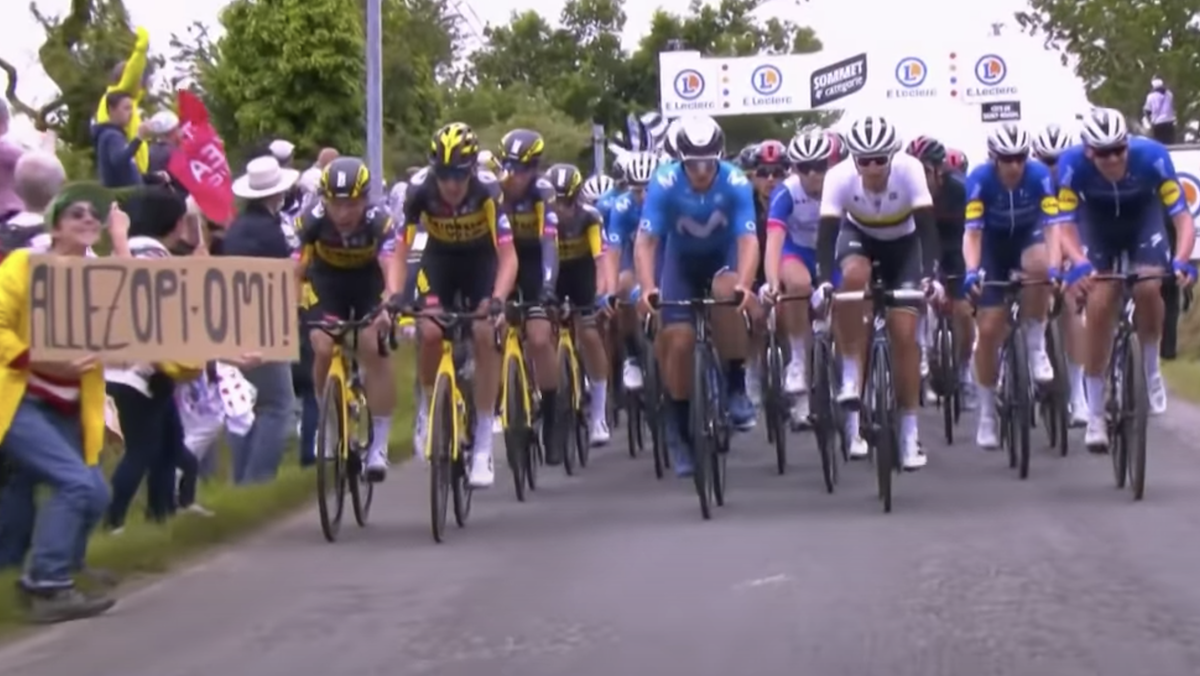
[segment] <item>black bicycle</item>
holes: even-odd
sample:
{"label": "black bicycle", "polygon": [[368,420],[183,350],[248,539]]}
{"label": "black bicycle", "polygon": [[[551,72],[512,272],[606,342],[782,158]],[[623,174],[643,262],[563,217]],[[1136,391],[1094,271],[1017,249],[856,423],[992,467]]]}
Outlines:
{"label": "black bicycle", "polygon": [[670,467],[670,455],[667,449],[666,436],[667,416],[665,402],[665,389],[662,385],[661,370],[654,349],[656,333],[654,316],[648,312],[642,322],[642,327],[639,338],[642,342],[643,376],[644,383],[641,397],[643,404],[643,414],[650,432],[655,475],[660,481]]}
{"label": "black bicycle", "polygon": [[[648,425],[647,410],[649,403],[645,382],[648,376],[643,376],[643,388],[639,390],[627,390],[624,385],[623,367],[625,360],[634,357],[622,348],[623,340],[618,336],[608,342],[613,344],[609,350],[612,366],[611,380],[621,380],[620,390],[627,419],[626,424],[627,447],[630,458],[636,458],[644,448],[644,426]],[[609,306],[618,313],[630,307],[632,303],[614,297],[609,300]],[[639,333],[634,336],[634,340],[638,341],[638,352],[644,356],[648,348],[644,337]],[[637,361],[644,373],[646,359],[640,357]],[[610,395],[617,391],[610,385]],[[610,319],[613,325],[617,324],[615,319]]]}
{"label": "black bicycle", "polygon": [[1070,379],[1067,363],[1064,338],[1059,321],[1065,304],[1061,291],[1056,289],[1049,314],[1045,336],[1046,350],[1054,371],[1054,381],[1047,386],[1037,389],[1037,417],[1046,432],[1050,448],[1058,450],[1061,456],[1066,456],[1069,450],[1070,408]]}
{"label": "black bicycle", "polygon": [[893,363],[886,326],[888,309],[902,305],[907,306],[926,300],[926,293],[918,289],[887,289],[878,276],[879,265],[874,261],[872,281],[867,290],[832,293],[833,302],[859,302],[867,299],[871,304],[872,315],[865,371],[867,375],[861,401],[861,426],[863,437],[868,443],[876,472],[878,492],[885,513],[890,513],[892,508],[892,474],[902,470],[895,390],[893,379]]}
{"label": "black bicycle", "polygon": [[[780,305],[788,302],[807,301],[811,294],[778,295],[768,301],[766,321],[767,335],[763,361],[766,380],[764,384],[763,410],[767,428],[768,443],[774,445],[777,472],[780,476],[786,472],[787,460],[786,437],[791,418],[792,398],[785,392],[784,379],[788,357],[785,346],[781,344],[777,322],[777,311]],[[829,470],[824,468],[827,488],[831,493],[832,487]],[[826,467],[825,460],[822,456],[822,466]]]}
{"label": "black bicycle", "polygon": [[[960,418],[962,410],[961,371],[955,331],[953,313],[938,311],[931,340],[930,384],[938,399],[938,404],[942,414],[945,440],[948,445],[954,444],[954,428]],[[962,279],[961,275],[948,275],[943,278],[947,289],[952,284],[960,284]]]}
{"label": "black bicycle", "polygon": [[737,306],[742,302],[740,292],[732,299],[697,298],[677,301],[665,301],[656,295],[650,300],[654,309],[671,306],[688,308],[691,312],[695,334],[689,431],[693,464],[693,477],[703,519],[711,519],[711,505],[724,506],[727,472],[726,459],[732,434],[725,375],[711,336],[710,313],[712,307]]}
{"label": "black bicycle", "polygon": [[810,385],[810,419],[822,464],[822,469],[827,488],[831,492],[838,479],[839,465],[836,454],[840,452],[841,462],[848,462],[849,439],[845,433],[846,415],[844,409],[836,404],[834,392],[841,388],[841,361],[837,354],[828,318],[814,318],[812,330],[812,344],[809,373],[813,375]]}

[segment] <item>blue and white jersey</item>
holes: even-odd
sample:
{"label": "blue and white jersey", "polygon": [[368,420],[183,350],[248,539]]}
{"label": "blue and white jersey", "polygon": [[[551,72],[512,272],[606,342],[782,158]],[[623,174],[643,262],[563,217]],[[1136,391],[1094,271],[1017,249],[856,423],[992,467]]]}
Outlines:
{"label": "blue and white jersey", "polygon": [[668,171],[658,173],[649,185],[642,211],[639,229],[662,240],[670,234],[669,243],[675,253],[703,255],[736,250],[738,237],[748,236],[757,240],[756,217],[753,188],[744,173],[728,162],[720,162],[711,186],[703,192],[693,190],[681,164],[674,164]]}
{"label": "blue and white jersey", "polygon": [[965,213],[965,226],[967,230],[983,230],[989,233],[1016,233],[1056,224],[1059,218],[1059,212],[1056,194],[1049,168],[1040,162],[1031,159],[1026,162],[1023,174],[1014,189],[1008,189],[1002,183],[994,162],[990,161],[974,168],[967,177],[966,186],[967,201]]}
{"label": "blue and white jersey", "polygon": [[799,176],[788,176],[772,193],[768,205],[767,224],[768,229],[783,229],[787,234],[788,240],[801,247],[816,248],[820,215],[821,196],[810,197],[802,186]]}
{"label": "blue and white jersey", "polygon": [[632,245],[641,218],[642,206],[634,198],[632,192],[626,191],[615,200],[607,218],[605,222],[605,240],[610,247],[623,248]]}
{"label": "blue and white jersey", "polygon": [[1072,146],[1061,155],[1058,164],[1059,181],[1058,206],[1063,220],[1075,221],[1077,208],[1082,203],[1090,214],[1100,217],[1115,218],[1134,215],[1157,199],[1171,217],[1186,210],[1186,202],[1169,152],[1164,145],[1154,140],[1142,137],[1130,137],[1128,145],[1127,170],[1124,177],[1114,182],[1103,177],[1093,161],[1087,158],[1084,145]]}
{"label": "blue and white jersey", "polygon": [[600,212],[604,223],[608,222],[611,210],[621,193],[619,188],[614,187],[604,193],[599,197],[594,205],[595,209]]}

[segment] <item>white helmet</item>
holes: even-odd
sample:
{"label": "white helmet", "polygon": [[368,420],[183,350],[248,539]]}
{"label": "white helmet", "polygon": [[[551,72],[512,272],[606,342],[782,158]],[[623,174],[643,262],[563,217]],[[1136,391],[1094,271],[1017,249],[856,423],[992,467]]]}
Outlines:
{"label": "white helmet", "polygon": [[719,160],[724,156],[725,134],[719,125],[713,118],[706,116],[689,116],[680,120],[674,140],[677,153],[681,160]]}
{"label": "white helmet", "polygon": [[1032,147],[1035,154],[1041,158],[1056,158],[1073,144],[1073,140],[1068,132],[1056,124],[1050,124],[1036,135],[1033,140]]}
{"label": "white helmet", "polygon": [[625,164],[626,179],[630,184],[641,185],[648,184],[657,169],[659,161],[657,156],[650,152],[631,153],[626,159]]}
{"label": "white helmet", "polygon": [[477,159],[477,167],[490,170],[495,167],[496,162],[494,154],[490,150],[482,149],[478,152]]}
{"label": "white helmet", "polygon": [[851,126],[847,138],[847,145],[851,154],[857,157],[864,156],[872,156],[891,155],[898,151],[900,144],[895,128],[883,116],[868,116],[855,121]]}
{"label": "white helmet", "polygon": [[787,149],[787,159],[793,163],[802,163],[829,160],[833,153],[833,146],[827,133],[818,127],[795,136],[789,143]]}
{"label": "white helmet", "polygon": [[1028,132],[1012,123],[1005,123],[991,130],[987,139],[987,145],[990,157],[1027,155],[1031,147],[1032,142]]}
{"label": "white helmet", "polygon": [[1127,141],[1129,133],[1127,123],[1123,114],[1115,109],[1107,108],[1094,108],[1084,119],[1081,133],[1082,141],[1088,146],[1094,148],[1107,148],[1122,145]]}
{"label": "white helmet", "polygon": [[588,203],[594,203],[604,194],[615,188],[615,182],[610,176],[603,174],[590,176],[584,183],[581,190],[581,195]]}

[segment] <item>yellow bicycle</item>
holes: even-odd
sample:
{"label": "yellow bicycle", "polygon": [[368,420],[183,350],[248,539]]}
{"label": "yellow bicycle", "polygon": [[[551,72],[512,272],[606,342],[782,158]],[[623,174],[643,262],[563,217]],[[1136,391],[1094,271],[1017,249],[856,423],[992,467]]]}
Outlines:
{"label": "yellow bicycle", "polygon": [[512,473],[517,500],[523,502],[526,498],[526,490],[536,490],[537,467],[542,461],[542,447],[535,429],[536,412],[540,404],[540,394],[531,387],[531,370],[523,352],[521,340],[521,329],[524,325],[524,313],[537,305],[535,303],[508,303],[509,316],[502,345],[500,413],[506,449],[507,463]]}
{"label": "yellow bicycle", "polygon": [[[356,356],[359,332],[371,324],[383,310],[383,306],[362,318],[328,319],[305,323],[307,328],[320,330],[333,340],[333,354],[319,406],[316,456],[319,512],[322,531],[327,541],[336,542],[344,511],[345,495],[349,492],[356,522],[361,527],[366,526],[373,497],[373,484],[363,480],[364,458],[373,441],[372,417],[366,399],[362,376]],[[394,333],[380,335],[379,350],[384,355],[396,346]]]}
{"label": "yellow bicycle", "polygon": [[563,456],[563,465],[567,475],[574,475],[577,462],[580,469],[588,465],[591,439],[586,410],[590,395],[585,387],[579,354],[577,350],[573,318],[576,309],[572,305],[570,299],[565,298],[556,313],[558,336],[557,352],[560,371],[560,392],[569,393],[567,397],[557,396],[559,410],[556,415],[557,433],[565,433]]}

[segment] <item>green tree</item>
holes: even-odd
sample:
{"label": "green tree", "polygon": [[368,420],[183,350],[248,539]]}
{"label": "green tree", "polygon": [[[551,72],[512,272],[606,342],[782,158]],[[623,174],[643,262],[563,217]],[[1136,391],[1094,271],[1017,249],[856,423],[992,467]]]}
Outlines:
{"label": "green tree", "polygon": [[464,122],[472,126],[480,137],[482,147],[496,152],[503,134],[517,128],[536,129],[545,139],[547,152],[546,161],[581,163],[590,167],[591,137],[590,125],[575,120],[555,107],[544,93],[524,83],[517,83],[504,88],[488,85],[456,91],[447,110],[447,119]]}
{"label": "green tree", "polygon": [[274,136],[286,138],[305,150],[329,145],[347,153],[361,153],[364,139],[364,40],[361,16],[339,0],[235,0],[219,14],[224,33],[211,48],[209,63],[197,63],[196,83],[203,92],[214,121],[229,147],[242,150],[262,139]]}
{"label": "green tree", "polygon": [[1030,0],[1030,11],[1015,13],[1016,19],[1025,32],[1044,37],[1046,48],[1061,52],[1063,65],[1068,65],[1070,56],[1075,57],[1074,71],[1084,81],[1089,98],[1093,103],[1119,109],[1133,117],[1139,117],[1149,81],[1155,74],[1161,76],[1173,90],[1181,127],[1188,128],[1200,122],[1200,82],[1194,75],[1200,60],[1200,31],[1195,27],[1196,5],[1194,0],[1096,0],[1081,3],[1074,0]]}

